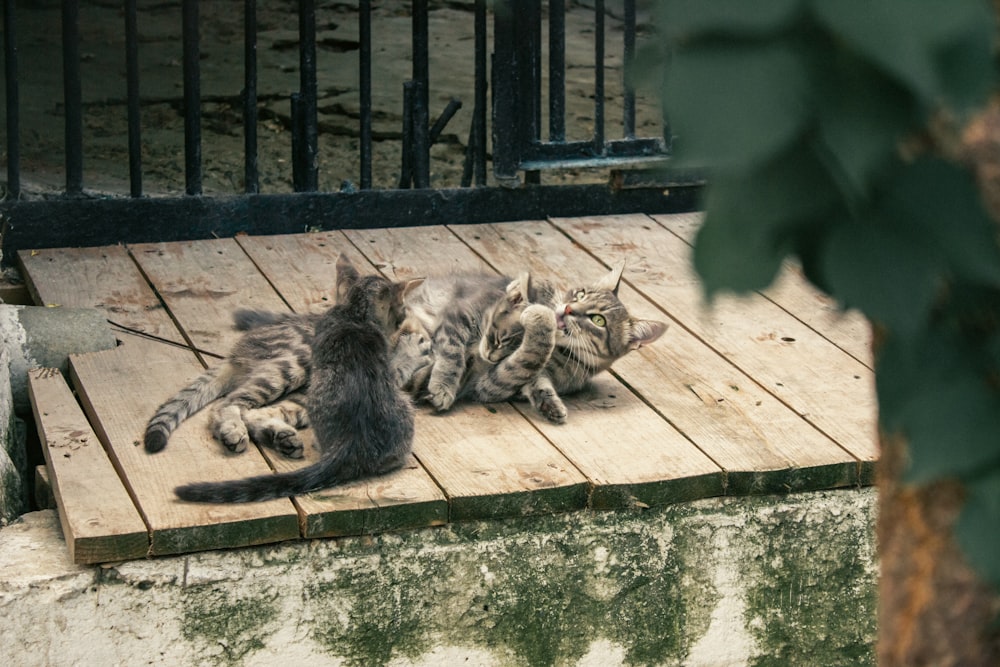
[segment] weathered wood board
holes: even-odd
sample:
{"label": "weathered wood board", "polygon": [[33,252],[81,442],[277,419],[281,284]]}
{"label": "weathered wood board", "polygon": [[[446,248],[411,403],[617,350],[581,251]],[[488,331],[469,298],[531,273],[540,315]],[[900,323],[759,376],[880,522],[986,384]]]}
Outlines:
{"label": "weathered wood board", "polygon": [[240,333],[232,325],[231,313],[241,307],[283,312],[289,309],[234,239],[213,239],[194,242],[180,242],[132,245],[129,249],[136,262],[154,285],[187,338],[197,349],[224,357]]}
{"label": "weathered wood board", "polygon": [[59,518],[71,558],[75,563],[88,564],[140,558],[147,554],[150,542],[147,528],[90,424],[58,369],[34,369],[28,372],[28,386],[35,420],[54,495],[60,508]]}
{"label": "weathered wood board", "polygon": [[625,256],[630,263],[624,278],[633,287],[662,306],[686,328],[750,376],[767,390],[865,464],[877,459],[874,416],[875,409],[874,376],[871,370],[773,303],[757,295],[738,297],[721,295],[707,308],[703,302],[703,291],[691,267],[691,246],[642,215],[554,220],[555,225],[587,246],[588,250],[609,264]]}
{"label": "weathered wood board", "polygon": [[[802,275],[799,267],[789,261],[772,285],[762,292],[762,296],[769,299],[871,369],[871,326],[862,314],[852,310],[844,311],[833,300],[810,285]],[[704,214],[696,213],[651,216],[658,224],[693,246],[697,232],[704,218]]]}
{"label": "weathered wood board", "polygon": [[[124,344],[114,350],[71,357],[70,371],[83,411],[59,377],[34,377],[39,427],[53,443],[86,436],[103,446],[80,448],[50,462],[67,538],[79,562],[242,546],[297,538],[370,533],[441,524],[449,520],[479,520],[590,508],[642,507],[720,495],[817,489],[872,482],[874,412],[867,324],[852,314],[843,315],[791,271],[761,297],[722,300],[708,311],[687,260],[700,216],[622,216],[485,225],[341,231],[106,248],[26,251],[18,256],[36,302],[103,308],[112,320],[143,335],[119,335]],[[318,455],[305,428],[306,458],[295,462],[258,448],[233,456],[210,437],[204,412],[183,423],[162,453],[149,456],[140,444],[145,424],[157,406],[226,353],[238,334],[232,326],[231,313],[237,307],[317,313],[334,303],[336,258],[342,251],[364,272],[377,270],[394,280],[465,271],[516,273],[526,269],[566,287],[591,283],[622,257],[629,258],[620,295],[636,317],[659,319],[671,325],[661,340],[625,356],[578,395],[565,397],[570,417],[565,425],[550,425],[524,401],[493,405],[461,404],[440,415],[424,405],[418,408],[414,454],[401,471],[290,499],[245,505],[201,505],[178,501],[173,486],[190,481],[231,479],[309,465]],[[97,479],[103,489],[118,486],[117,493],[92,492]],[[96,495],[120,500],[94,506]]]}
{"label": "weathered wood board", "polygon": [[164,397],[175,391],[203,371],[190,352],[137,338],[113,350],[70,357],[71,376],[88,417],[144,517],[151,533],[150,555],[172,554],[293,539],[299,537],[298,514],[289,499],[242,505],[205,505],[181,502],[173,495],[173,487],[186,482],[242,477],[270,472],[269,466],[254,448],[234,457],[208,436],[205,411],[190,418],[173,434],[165,450],[152,456],[146,452],[141,443],[146,423]]}
{"label": "weathered wood board", "polygon": [[[612,372],[726,472],[727,493],[754,493],[848,485],[857,482],[858,461],[759,386],[750,376],[731,364],[629,286],[622,283],[618,294],[634,316],[668,322],[672,325],[660,340],[627,355],[615,363]],[[509,274],[527,266],[538,277],[552,279],[563,285],[586,285],[606,274],[609,269],[579,250],[590,242],[586,233],[570,240],[557,228],[545,222],[529,221],[463,228],[459,226],[453,230],[492,265]],[[628,248],[617,253],[608,264],[616,262],[628,254]],[[590,223],[601,229],[600,220]],[[692,310],[701,300],[695,297]]]}
{"label": "weathered wood board", "polygon": [[27,284],[36,304],[45,306],[94,307],[105,311],[109,320],[125,328],[181,344],[185,342],[159,299],[123,246],[105,246],[107,247],[19,251],[18,258]]}

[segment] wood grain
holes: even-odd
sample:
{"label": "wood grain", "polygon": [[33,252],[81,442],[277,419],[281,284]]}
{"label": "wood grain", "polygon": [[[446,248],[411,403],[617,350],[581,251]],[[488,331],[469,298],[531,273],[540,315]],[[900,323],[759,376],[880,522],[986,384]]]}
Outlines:
{"label": "wood grain", "polygon": [[188,340],[197,348],[218,355],[226,355],[240,333],[232,326],[232,312],[242,307],[284,312],[289,309],[243,251],[234,239],[213,239],[200,241],[132,245],[129,249],[141,269],[156,288]]}
{"label": "wood grain", "polygon": [[[871,345],[871,328],[866,318],[855,310],[844,310],[832,299],[807,282],[798,264],[788,261],[773,283],[761,294],[795,317],[869,368],[873,368]],[[692,246],[704,217],[703,213],[687,213],[683,214],[651,216],[657,223]]]}
{"label": "wood grain", "polygon": [[128,494],[99,440],[58,369],[41,369],[28,371],[28,388],[35,420],[53,491],[60,510],[58,514],[70,555],[75,564],[92,564],[145,557],[149,547],[149,536],[146,526]]}
{"label": "wood grain", "polygon": [[152,336],[183,344],[184,340],[159,299],[123,246],[108,246],[95,248],[53,249],[19,251],[18,257],[24,277],[35,302],[42,306],[94,307],[105,311],[109,320],[122,326]]}
{"label": "wood grain", "polygon": [[129,341],[114,350],[70,357],[71,376],[89,420],[147,522],[151,533],[150,553],[156,555],[266,543],[299,537],[298,514],[288,499],[252,504],[220,505],[185,503],[174,497],[173,488],[187,482],[229,479],[267,473],[271,470],[255,448],[237,456],[226,452],[208,433],[205,411],[184,422],[170,439],[166,449],[152,456],[140,445],[146,423],[161,401],[203,371],[190,352],[143,340]]}
{"label": "wood grain", "polygon": [[708,307],[704,304],[700,282],[691,267],[691,246],[643,215],[555,220],[556,226],[572,236],[607,264],[627,255],[628,262],[624,279],[633,287],[663,307],[682,326],[703,341],[862,462],[870,463],[877,459],[874,380],[873,371],[767,299],[755,294],[742,297],[721,295]]}
{"label": "wood grain", "polygon": [[[613,365],[614,374],[727,473],[727,493],[749,493],[840,486],[857,482],[858,460],[762,389],[753,379],[728,362],[674,320],[662,339],[623,357]],[[588,236],[580,231],[572,240],[549,223],[528,221],[475,227],[475,239],[462,227],[453,228],[491,264],[509,273],[525,268],[540,278],[552,279],[563,285],[588,285],[607,273],[608,268],[579,250],[590,243]],[[618,293],[635,317],[662,320],[669,319],[652,303],[624,284]],[[622,240],[617,253],[607,259],[618,261],[632,249]],[[614,228],[605,221],[595,220],[590,223],[595,229]]]}

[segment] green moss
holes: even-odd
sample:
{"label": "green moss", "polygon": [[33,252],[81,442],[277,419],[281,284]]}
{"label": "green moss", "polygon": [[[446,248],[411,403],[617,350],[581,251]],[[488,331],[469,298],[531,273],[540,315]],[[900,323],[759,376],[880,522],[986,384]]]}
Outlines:
{"label": "green moss", "polygon": [[760,535],[760,553],[748,568],[748,580],[756,583],[748,592],[747,625],[754,634],[762,656],[752,664],[757,667],[797,664],[854,667],[875,664],[876,577],[869,540],[845,538],[851,527],[831,516],[814,521],[807,515],[782,517],[782,531],[761,530]]}
{"label": "green moss", "polygon": [[264,647],[265,627],[278,619],[277,595],[236,598],[228,589],[215,586],[197,586],[185,589],[182,632],[184,638],[195,644],[201,644],[205,649],[199,657],[200,664],[211,663],[221,665],[238,664],[249,654]]}

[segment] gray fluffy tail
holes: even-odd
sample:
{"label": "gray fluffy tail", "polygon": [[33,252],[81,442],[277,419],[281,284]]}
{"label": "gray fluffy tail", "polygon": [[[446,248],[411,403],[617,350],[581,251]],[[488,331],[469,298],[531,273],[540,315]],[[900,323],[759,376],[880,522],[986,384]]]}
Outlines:
{"label": "gray fluffy tail", "polygon": [[338,453],[323,457],[320,461],[295,471],[255,476],[243,479],[217,482],[203,482],[184,485],[175,488],[175,493],[180,499],[191,502],[212,503],[235,503],[256,502],[305,494],[364,476],[368,471],[361,470],[356,466],[346,464],[345,460],[350,456],[343,448]]}
{"label": "gray fluffy tail", "polygon": [[197,378],[193,382],[162,404],[147,424],[144,439],[145,449],[151,453],[160,451],[165,447],[170,436],[183,421],[229,391],[229,378],[228,365],[225,363],[208,371]]}

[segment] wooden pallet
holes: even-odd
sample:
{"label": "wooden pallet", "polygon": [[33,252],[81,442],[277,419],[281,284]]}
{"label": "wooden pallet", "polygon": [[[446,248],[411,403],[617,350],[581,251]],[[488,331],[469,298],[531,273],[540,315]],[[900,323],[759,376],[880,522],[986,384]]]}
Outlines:
{"label": "wooden pallet", "polygon": [[[578,510],[653,506],[721,495],[784,492],[871,484],[876,459],[873,385],[867,324],[857,315],[840,313],[790,268],[767,294],[742,298],[723,297],[707,309],[688,258],[699,214],[654,217],[639,215],[481,225],[345,231],[112,247],[21,251],[18,258],[36,304],[102,307],[115,325],[122,344],[114,350],[70,357],[70,379],[48,370],[32,372],[29,386],[67,541],[76,562],[89,563],[316,537],[372,533],[460,521]],[[232,506],[186,504],[174,498],[172,487],[191,480],[230,479],[308,463],[286,460],[265,449],[230,455],[209,437],[203,413],[182,425],[163,452],[149,456],[139,444],[145,424],[156,406],[225,354],[236,337],[229,318],[237,306],[315,313],[332,302],[335,259],[343,251],[358,264],[397,279],[463,269],[479,269],[514,274],[524,268],[565,285],[587,284],[623,257],[628,261],[620,296],[635,314],[669,322],[664,338],[625,357],[583,392],[567,398],[569,423],[557,427],[536,416],[527,404],[461,405],[441,416],[421,408],[411,464],[396,473],[292,499]]]}

